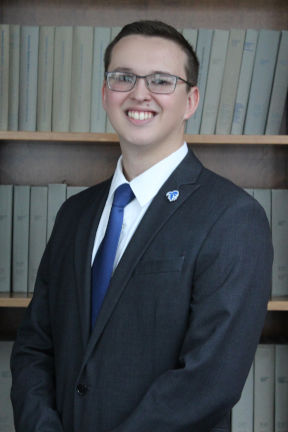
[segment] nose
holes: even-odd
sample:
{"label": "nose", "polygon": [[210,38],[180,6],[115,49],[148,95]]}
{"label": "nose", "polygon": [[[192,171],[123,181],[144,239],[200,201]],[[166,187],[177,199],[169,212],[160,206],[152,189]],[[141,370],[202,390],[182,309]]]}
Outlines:
{"label": "nose", "polygon": [[151,97],[151,93],[148,88],[147,88],[145,79],[143,78],[137,78],[134,88],[131,91],[131,97],[136,100],[149,100]]}

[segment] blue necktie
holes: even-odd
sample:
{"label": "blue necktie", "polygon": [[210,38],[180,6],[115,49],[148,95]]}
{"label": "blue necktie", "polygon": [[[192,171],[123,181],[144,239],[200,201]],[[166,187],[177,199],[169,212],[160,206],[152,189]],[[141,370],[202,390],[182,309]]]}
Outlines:
{"label": "blue necktie", "polygon": [[113,266],[122,227],[124,210],[125,206],[135,197],[128,183],[124,183],[118,187],[115,192],[108,223],[104,237],[100,245],[94,260],[92,268],[92,273],[91,277],[92,281],[91,310],[91,330],[94,327],[97,316],[99,312],[110,281],[113,270]]}

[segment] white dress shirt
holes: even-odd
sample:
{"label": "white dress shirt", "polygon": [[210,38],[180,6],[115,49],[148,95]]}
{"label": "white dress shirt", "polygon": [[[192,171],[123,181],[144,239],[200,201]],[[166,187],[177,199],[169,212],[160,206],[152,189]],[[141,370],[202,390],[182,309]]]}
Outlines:
{"label": "white dress shirt", "polygon": [[124,212],[123,223],[114,263],[114,269],[116,268],[129,242],[151,202],[167,179],[184,158],[188,152],[188,148],[185,142],[180,148],[135,178],[129,183],[123,173],[122,166],[122,156],[120,156],[111,184],[107,200],[104,208],[102,214],[96,234],[92,256],[92,264],[99,246],[104,236],[107,225],[115,191],[121,184],[128,183],[136,197],[125,207]]}

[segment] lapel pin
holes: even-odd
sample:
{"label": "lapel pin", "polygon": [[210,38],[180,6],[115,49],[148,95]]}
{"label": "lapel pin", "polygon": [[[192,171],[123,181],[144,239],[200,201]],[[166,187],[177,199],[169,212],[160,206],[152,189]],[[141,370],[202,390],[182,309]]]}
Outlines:
{"label": "lapel pin", "polygon": [[172,191],[168,191],[166,194],[166,196],[170,203],[171,202],[176,201],[178,199],[179,195],[179,191],[178,190],[174,190]]}

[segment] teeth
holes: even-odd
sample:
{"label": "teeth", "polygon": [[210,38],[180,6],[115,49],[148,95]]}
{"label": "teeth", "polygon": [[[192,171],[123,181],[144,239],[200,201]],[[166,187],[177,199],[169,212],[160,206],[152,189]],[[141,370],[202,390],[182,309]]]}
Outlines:
{"label": "teeth", "polygon": [[153,113],[152,112],[142,111],[128,111],[128,116],[136,120],[145,120],[149,119],[153,117]]}

